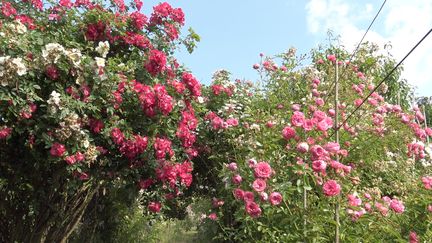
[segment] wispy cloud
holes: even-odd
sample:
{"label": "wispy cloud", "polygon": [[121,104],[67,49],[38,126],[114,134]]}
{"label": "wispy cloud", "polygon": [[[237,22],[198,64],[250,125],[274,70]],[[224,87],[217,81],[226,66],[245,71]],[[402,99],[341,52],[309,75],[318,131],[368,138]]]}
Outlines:
{"label": "wispy cloud", "polygon": [[[367,35],[365,40],[374,42],[383,47],[386,43],[391,42],[392,47],[391,52],[397,60],[400,60],[410,49],[432,26],[432,1],[416,0],[407,1],[403,0],[393,0],[387,2],[383,10],[372,28]],[[374,1],[360,3],[359,1],[351,0],[347,1],[337,0],[310,0],[306,6],[308,31],[318,38],[322,38],[327,29],[331,29],[341,36],[342,43],[349,48],[353,49],[362,36],[370,22],[379,8],[381,3]],[[405,68],[402,77],[407,79],[410,83],[418,88],[417,93],[420,95],[427,95],[432,96],[432,72],[430,67],[432,64],[432,36],[429,36],[404,63]]]}

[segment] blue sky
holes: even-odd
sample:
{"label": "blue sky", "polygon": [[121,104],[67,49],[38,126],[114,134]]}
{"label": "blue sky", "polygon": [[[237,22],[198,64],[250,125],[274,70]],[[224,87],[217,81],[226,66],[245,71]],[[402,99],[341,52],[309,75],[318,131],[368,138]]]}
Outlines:
{"label": "blue sky", "polygon": [[[274,0],[270,1],[254,0],[234,0],[202,1],[168,0],[173,7],[181,7],[186,15],[186,30],[190,25],[201,37],[201,41],[195,51],[191,55],[184,51],[176,55],[181,63],[186,64],[203,83],[210,83],[213,72],[219,69],[226,69],[232,73],[234,78],[247,79],[254,81],[258,78],[252,67],[254,63],[259,62],[259,52],[271,56],[285,51],[291,47],[296,47],[299,53],[306,53],[320,43],[326,43],[326,34],[328,29],[332,29],[336,34],[341,35],[342,44],[352,50],[361,37],[383,1],[371,0],[360,1],[352,0]],[[390,41],[393,47],[391,51],[396,59],[401,59],[415,43],[419,39],[432,27],[432,1],[416,0],[407,1],[403,0],[392,0],[387,2],[366,39],[378,43],[381,47]],[[432,64],[432,36],[427,39],[423,45],[406,60],[403,77],[407,78],[412,84],[418,87],[417,94],[432,96],[432,76],[430,72]],[[149,13],[151,7],[159,2],[154,0],[144,1],[144,12]]]}

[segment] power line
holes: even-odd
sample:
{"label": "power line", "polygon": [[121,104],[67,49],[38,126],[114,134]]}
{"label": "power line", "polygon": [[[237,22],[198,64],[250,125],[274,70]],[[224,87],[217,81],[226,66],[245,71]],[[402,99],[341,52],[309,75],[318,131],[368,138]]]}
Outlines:
{"label": "power line", "polygon": [[426,38],[432,31],[432,27],[422,38],[421,40],[417,42],[417,43],[405,56],[386,76],[381,80],[378,84],[362,101],[354,110],[354,111],[350,113],[346,119],[340,125],[336,127],[335,131],[340,129],[353,115],[353,114],[359,110],[359,109],[374,92],[387,80],[390,76],[405,60]]}
{"label": "power line", "polygon": [[[353,57],[354,57],[358,50],[365,37],[373,24],[377,18],[384,6],[387,0],[384,0],[380,8],[376,14],[372,21],[369,25],[367,29],[363,35],[361,39],[358,43],[356,48],[355,49],[352,53],[349,59],[349,62],[351,62]],[[326,102],[328,98],[328,97],[331,93],[335,84],[334,82],[333,82],[330,89],[328,94],[325,95],[327,96],[325,100]],[[342,75],[344,74],[346,69],[344,69]],[[336,65],[338,65],[337,63]]]}

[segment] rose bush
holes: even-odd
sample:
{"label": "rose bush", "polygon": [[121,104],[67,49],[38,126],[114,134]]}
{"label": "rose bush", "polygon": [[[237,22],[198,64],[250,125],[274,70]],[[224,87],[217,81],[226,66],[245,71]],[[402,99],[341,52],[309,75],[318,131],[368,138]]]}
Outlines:
{"label": "rose bush", "polygon": [[192,159],[198,154],[195,144],[198,121],[194,109],[197,99],[200,95],[201,85],[194,76],[178,63],[172,54],[182,42],[191,52],[198,37],[193,32],[185,38],[178,37],[185,20],[182,10],[163,3],[155,5],[149,17],[140,12],[143,3],[139,0],[126,3],[121,0],[96,2],[83,0],[73,2],[66,0],[45,2],[41,0],[23,1],[11,1],[0,2],[0,206],[0,242],[65,242],[78,223],[95,194],[104,194],[112,188],[135,187],[137,192],[141,189],[142,202],[149,211],[157,213],[164,210],[166,200],[175,200],[192,182]]}
{"label": "rose bush", "polygon": [[[241,241],[273,241],[290,242],[306,240],[333,241],[335,236],[335,213],[339,218],[339,236],[342,241],[357,241],[361,239],[370,242],[406,240],[411,238],[411,232],[421,239],[429,239],[432,232],[428,221],[432,216],[427,209],[432,200],[426,175],[430,174],[430,145],[424,143],[432,130],[423,128],[424,117],[415,106],[409,112],[405,104],[410,103],[408,94],[404,96],[392,90],[385,84],[375,91],[375,86],[395,61],[384,55],[379,55],[375,46],[364,44],[353,62],[348,62],[349,54],[342,49],[332,48],[316,50],[311,53],[312,65],[301,66],[293,48],[279,56],[282,62],[262,56],[262,61],[252,66],[260,73],[261,83],[257,88],[241,81],[231,82],[228,71],[217,71],[207,93],[209,98],[206,103],[208,110],[201,139],[207,139],[209,164],[220,165],[207,175],[211,177],[217,174],[224,184],[214,184],[218,192],[212,195],[224,202],[223,206],[213,208],[213,212],[218,214],[220,232],[214,239]],[[336,64],[339,72],[339,99],[335,108],[334,76]],[[342,123],[363,101],[372,90],[374,92],[346,123]],[[393,85],[403,86],[395,75],[389,82]],[[386,98],[400,102],[396,104],[386,103]],[[335,129],[339,129],[339,138],[335,138]],[[424,189],[421,183],[421,176],[426,184]],[[235,120],[235,126],[229,124],[230,120]]]}

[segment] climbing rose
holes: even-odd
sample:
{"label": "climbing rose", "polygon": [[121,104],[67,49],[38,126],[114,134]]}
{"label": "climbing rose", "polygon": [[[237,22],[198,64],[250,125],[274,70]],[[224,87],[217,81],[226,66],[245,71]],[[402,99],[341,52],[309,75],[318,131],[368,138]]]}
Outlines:
{"label": "climbing rose", "polygon": [[258,204],[254,202],[247,202],[245,205],[245,209],[248,214],[253,218],[256,218],[260,216],[262,211]]}
{"label": "climbing rose", "polygon": [[295,129],[291,128],[293,127],[286,126],[282,131],[282,136],[287,140],[291,139],[295,137],[296,133]]}
{"label": "climbing rose", "polygon": [[305,121],[305,117],[303,113],[298,111],[295,111],[291,118],[291,122],[293,126],[300,127],[302,126]]}
{"label": "climbing rose", "polygon": [[273,205],[279,205],[282,201],[282,195],[278,192],[272,192],[269,197],[270,203]]}
{"label": "climbing rose", "polygon": [[166,57],[164,52],[157,50],[152,50],[151,49],[148,63],[145,66],[146,70],[153,76],[155,76],[162,72],[165,68],[166,62]]}
{"label": "climbing rose", "polygon": [[419,240],[417,235],[416,232],[412,231],[411,231],[409,235],[409,243],[419,243]]}
{"label": "climbing rose", "polygon": [[425,189],[429,189],[428,190],[432,188],[432,177],[430,176],[424,176],[423,178],[422,176],[422,181],[425,188]]}
{"label": "climbing rose", "polygon": [[330,180],[326,182],[325,182],[323,186],[323,191],[325,195],[326,196],[330,197],[331,196],[335,196],[339,194],[341,190],[341,186],[334,180]]}
{"label": "climbing rose", "polygon": [[256,178],[270,178],[272,171],[271,167],[270,166],[267,162],[259,162],[254,168],[254,174]]}
{"label": "climbing rose", "polygon": [[244,191],[238,188],[237,188],[235,189],[234,189],[233,193],[234,197],[238,200],[243,200],[245,192],[244,194]]}
{"label": "climbing rose", "polygon": [[234,175],[232,178],[232,181],[233,183],[238,185],[239,184],[242,182],[242,177],[241,176],[237,174],[238,175]]}
{"label": "climbing rose", "polygon": [[54,157],[60,157],[64,154],[66,150],[64,145],[59,143],[54,143],[51,148],[50,150],[50,154]]}
{"label": "climbing rose", "polygon": [[302,142],[298,144],[297,147],[297,151],[302,152],[300,153],[305,153],[309,150],[309,146],[306,142]]}
{"label": "climbing rose", "polygon": [[264,191],[266,187],[266,185],[267,185],[265,180],[259,178],[257,179],[253,182],[252,187],[255,191],[260,192]]}
{"label": "climbing rose", "polygon": [[396,212],[394,213],[399,213],[399,214],[404,212],[405,208],[402,202],[403,201],[400,201],[396,199],[392,199],[390,203],[390,208]]}
{"label": "climbing rose", "polygon": [[148,208],[151,212],[156,213],[160,212],[161,208],[161,203],[159,202],[150,202],[148,206]]}
{"label": "climbing rose", "polygon": [[0,139],[5,139],[11,134],[12,130],[12,129],[8,127],[3,127],[5,128],[0,129]]}

